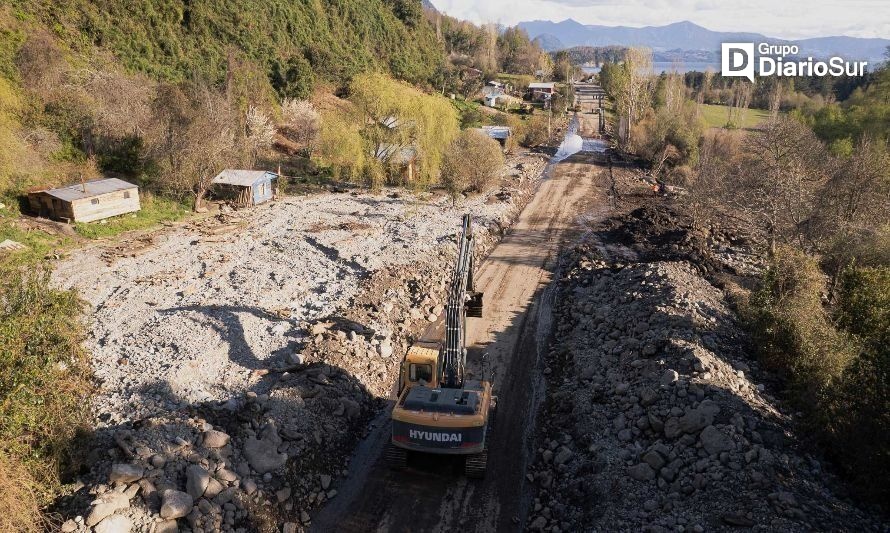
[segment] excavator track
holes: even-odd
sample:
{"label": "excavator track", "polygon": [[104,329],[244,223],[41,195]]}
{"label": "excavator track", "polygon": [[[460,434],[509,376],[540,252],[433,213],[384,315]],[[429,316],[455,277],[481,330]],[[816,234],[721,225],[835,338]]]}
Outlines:
{"label": "excavator track", "polygon": [[464,473],[467,478],[476,479],[480,479],[484,478],[487,468],[488,452],[487,445],[483,452],[478,454],[467,456],[465,463]]}
{"label": "excavator track", "polygon": [[404,470],[407,466],[407,450],[398,447],[390,443],[388,443],[384,452],[385,460],[390,469],[395,470]]}

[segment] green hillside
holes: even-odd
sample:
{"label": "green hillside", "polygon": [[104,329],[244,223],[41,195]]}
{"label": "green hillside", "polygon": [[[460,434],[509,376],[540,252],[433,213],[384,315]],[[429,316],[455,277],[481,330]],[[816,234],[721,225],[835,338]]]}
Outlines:
{"label": "green hillside", "polygon": [[233,55],[256,63],[266,69],[274,87],[282,95],[305,96],[315,76],[342,85],[357,72],[375,69],[388,71],[395,77],[414,83],[427,84],[443,61],[443,54],[430,24],[424,19],[420,2],[413,0],[213,0],[198,2],[187,0],[135,0],[128,2],[101,0],[12,0],[16,17],[49,28],[73,49],[86,52],[95,47],[110,50],[129,69],[169,81],[181,81],[196,76],[222,82],[227,72],[227,63]]}

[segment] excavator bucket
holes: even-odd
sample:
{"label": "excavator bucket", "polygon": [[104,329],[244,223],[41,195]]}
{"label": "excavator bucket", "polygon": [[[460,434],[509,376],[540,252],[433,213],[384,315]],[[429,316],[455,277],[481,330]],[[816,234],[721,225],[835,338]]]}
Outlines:
{"label": "excavator bucket", "polygon": [[480,318],[483,316],[483,292],[474,292],[469,294],[469,299],[466,305],[466,316]]}

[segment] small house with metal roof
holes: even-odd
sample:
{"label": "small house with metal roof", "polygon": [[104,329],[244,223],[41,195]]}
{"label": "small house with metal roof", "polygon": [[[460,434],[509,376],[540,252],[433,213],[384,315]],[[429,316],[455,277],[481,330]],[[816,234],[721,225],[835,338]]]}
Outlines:
{"label": "small house with metal roof", "polygon": [[28,193],[28,200],[31,210],[39,216],[69,222],[90,222],[128,213],[136,212],[141,209],[138,186],[116,178],[94,180],[58,188],[36,191]]}
{"label": "small house with metal roof", "polygon": [[417,152],[415,147],[411,146],[402,146],[386,143],[380,143],[375,150],[371,150],[371,155],[385,164],[388,165],[391,171],[397,173],[400,180],[404,183],[412,183],[416,177],[417,169]]}
{"label": "small house with metal roof", "polygon": [[555,88],[555,83],[549,82],[544,83],[540,82],[537,82],[528,84],[528,90],[531,95],[532,100],[547,100],[551,98],[556,91]]}
{"label": "small house with metal roof", "polygon": [[479,130],[484,134],[500,143],[502,147],[505,147],[508,140],[512,135],[512,128],[505,126],[482,126]]}
{"label": "small house with metal roof", "polygon": [[257,170],[247,170],[225,169],[212,179],[215,195],[223,199],[227,199],[238,205],[245,206],[257,205],[273,199],[275,182],[278,178],[277,174],[273,172]]}

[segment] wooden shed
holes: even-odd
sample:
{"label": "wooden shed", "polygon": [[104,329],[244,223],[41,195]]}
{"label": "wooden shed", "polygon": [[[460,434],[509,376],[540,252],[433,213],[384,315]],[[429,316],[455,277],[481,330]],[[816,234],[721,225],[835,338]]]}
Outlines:
{"label": "wooden shed", "polygon": [[214,192],[218,197],[229,200],[238,205],[244,206],[257,205],[273,199],[274,195],[274,181],[278,179],[278,175],[273,172],[257,170],[244,170],[226,169],[213,178]]}
{"label": "wooden shed", "polygon": [[54,189],[37,191],[28,193],[28,199],[31,210],[39,216],[69,222],[90,222],[141,210],[138,186],[116,178],[96,180]]}

